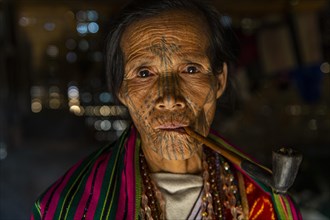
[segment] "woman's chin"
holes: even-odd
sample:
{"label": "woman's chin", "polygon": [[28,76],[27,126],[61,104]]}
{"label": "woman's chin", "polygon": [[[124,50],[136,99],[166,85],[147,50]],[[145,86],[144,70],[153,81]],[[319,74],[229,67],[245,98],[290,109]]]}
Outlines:
{"label": "woman's chin", "polygon": [[[155,146],[159,146],[156,153],[160,155],[163,158],[169,160],[185,160],[191,158],[202,146],[203,145],[197,143],[195,140],[190,137],[186,135],[183,136],[179,134],[173,134],[166,138],[160,140],[160,144]],[[172,141],[167,141],[170,139]]]}

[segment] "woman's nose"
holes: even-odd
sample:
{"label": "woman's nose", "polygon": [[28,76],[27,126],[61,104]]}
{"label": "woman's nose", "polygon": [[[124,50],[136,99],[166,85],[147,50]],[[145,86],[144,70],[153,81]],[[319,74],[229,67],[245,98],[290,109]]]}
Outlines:
{"label": "woman's nose", "polygon": [[161,110],[177,110],[185,108],[186,104],[184,98],[181,96],[179,87],[178,80],[175,75],[168,75],[164,77],[162,77],[162,78],[159,85],[160,85],[159,89],[159,96],[157,100],[156,101],[156,109]]}
{"label": "woman's nose", "polygon": [[183,99],[183,98],[175,96],[171,94],[167,94],[166,96],[159,97],[156,101],[156,109],[161,110],[177,110],[182,109],[185,107],[185,103]]}

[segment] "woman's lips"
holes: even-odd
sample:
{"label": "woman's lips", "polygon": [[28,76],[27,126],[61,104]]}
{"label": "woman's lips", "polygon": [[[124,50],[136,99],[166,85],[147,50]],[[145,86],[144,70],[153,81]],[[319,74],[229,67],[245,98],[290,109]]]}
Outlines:
{"label": "woman's lips", "polygon": [[159,130],[172,132],[186,133],[183,127],[179,127],[181,128],[173,128],[167,129],[169,128],[161,129]]}
{"label": "woman's lips", "polygon": [[164,131],[176,132],[185,133],[186,133],[184,127],[188,126],[187,125],[179,124],[170,123],[172,124],[164,124],[157,126],[157,129]]}

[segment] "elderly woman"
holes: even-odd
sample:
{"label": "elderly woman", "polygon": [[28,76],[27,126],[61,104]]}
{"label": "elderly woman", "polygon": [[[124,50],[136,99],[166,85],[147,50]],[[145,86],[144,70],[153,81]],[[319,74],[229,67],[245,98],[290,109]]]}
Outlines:
{"label": "elderly woman", "polygon": [[99,150],[73,167],[44,193],[35,204],[31,219],[264,219],[299,219],[300,217],[288,196],[275,195],[270,189],[257,183],[248,175],[233,165],[220,155],[208,149],[185,132],[184,128],[189,127],[201,135],[210,137],[217,141],[217,137],[209,132],[216,108],[217,99],[221,97],[226,87],[228,70],[227,65],[230,58],[230,52],[223,37],[220,15],[210,7],[201,2],[189,0],[156,0],[140,5],[131,5],[124,10],[110,33],[108,44],[107,63],[110,88],[124,106],[128,108],[133,124],[115,143]]}

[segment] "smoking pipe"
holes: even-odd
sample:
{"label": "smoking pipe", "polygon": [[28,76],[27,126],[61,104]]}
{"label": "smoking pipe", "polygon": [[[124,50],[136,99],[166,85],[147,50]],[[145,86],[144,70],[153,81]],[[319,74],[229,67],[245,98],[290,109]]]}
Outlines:
{"label": "smoking pipe", "polygon": [[[302,160],[302,155],[296,151],[292,150],[293,149],[282,148],[276,151],[273,151],[272,160],[272,167],[273,171],[267,168],[244,158],[238,154],[230,150],[226,147],[220,145],[196,132],[189,127],[184,127],[187,134],[223,156],[231,162],[249,174],[270,187],[277,193],[285,194],[288,190],[293,184],[299,169],[300,164]],[[221,137],[220,139],[225,142]]]}

